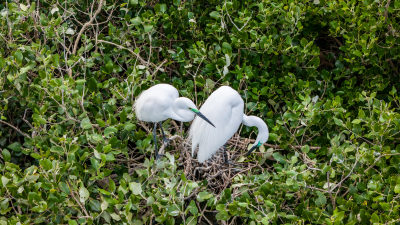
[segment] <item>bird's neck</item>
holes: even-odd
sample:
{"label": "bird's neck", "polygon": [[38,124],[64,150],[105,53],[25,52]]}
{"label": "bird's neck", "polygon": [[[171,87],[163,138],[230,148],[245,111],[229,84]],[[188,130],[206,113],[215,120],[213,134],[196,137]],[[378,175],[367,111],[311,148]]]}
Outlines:
{"label": "bird's neck", "polygon": [[260,118],[255,116],[249,116],[243,115],[243,119],[242,123],[247,126],[252,127],[254,126],[258,128],[258,133],[256,141],[254,144],[261,144],[265,143],[268,139],[269,135],[269,131],[267,126],[265,122]]}

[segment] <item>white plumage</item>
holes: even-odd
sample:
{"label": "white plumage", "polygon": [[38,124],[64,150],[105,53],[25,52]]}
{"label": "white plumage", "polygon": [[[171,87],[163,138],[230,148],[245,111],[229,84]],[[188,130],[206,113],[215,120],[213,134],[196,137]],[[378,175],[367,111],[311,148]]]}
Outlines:
{"label": "white plumage", "polygon": [[234,134],[238,129],[241,123],[247,126],[256,126],[259,131],[256,141],[249,153],[254,149],[267,141],[269,135],[268,128],[264,121],[258,117],[254,116],[248,116],[244,115],[244,104],[243,100],[237,91],[228,86],[222,86],[212,93],[201,107],[201,112],[215,124],[215,128],[211,126],[203,121],[196,118],[191,125],[189,133],[189,139],[192,145],[192,157],[197,147],[200,147],[196,157],[200,163],[204,162],[217,152],[219,148],[223,146]]}
{"label": "white plumage", "polygon": [[179,97],[179,94],[176,88],[168,84],[157,84],[142,92],[139,96],[135,102],[134,106],[135,112],[137,119],[142,121],[154,123],[153,136],[155,144],[156,157],[158,158],[156,134],[157,124],[158,122],[163,133],[164,141],[166,141],[162,127],[160,122],[165,120],[171,118],[175,120],[184,122],[188,122],[193,120],[196,114],[203,119],[214,126],[204,115],[200,113],[200,112],[195,105],[190,99],[183,97]]}
{"label": "white plumage", "polygon": [[[135,102],[134,106],[136,115],[139,120],[147,122],[158,122],[163,121],[169,118],[172,118],[180,121],[181,116],[177,116],[173,107],[175,101],[179,98],[179,94],[176,88],[171,85],[167,84],[157,84],[144,91],[140,94]],[[194,119],[194,113],[189,113],[186,118],[184,118],[185,122],[190,121]],[[196,108],[193,102],[187,99],[189,104],[193,107]]]}

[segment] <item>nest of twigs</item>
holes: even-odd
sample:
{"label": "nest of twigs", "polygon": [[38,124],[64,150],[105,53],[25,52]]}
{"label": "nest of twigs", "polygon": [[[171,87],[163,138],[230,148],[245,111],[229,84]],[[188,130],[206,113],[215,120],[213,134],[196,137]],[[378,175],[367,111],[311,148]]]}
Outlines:
{"label": "nest of twigs", "polygon": [[[258,161],[246,160],[248,159],[238,161],[247,151],[247,146],[251,143],[251,139],[246,139],[235,136],[226,143],[226,156],[223,152],[225,151],[222,146],[215,155],[204,163],[199,163],[196,158],[196,154],[193,158],[191,152],[191,146],[188,140],[181,137],[181,136],[176,135],[171,137],[171,141],[169,144],[173,146],[172,149],[180,151],[180,156],[178,160],[179,165],[183,167],[184,173],[187,178],[192,180],[201,182],[206,180],[209,188],[215,193],[219,193],[223,190],[230,186],[235,177],[241,174],[246,174],[255,168],[259,168],[262,173],[266,168],[261,167]],[[160,149],[161,153],[164,149],[163,145]]]}
{"label": "nest of twigs", "polygon": [[[191,151],[191,146],[188,140],[183,138],[182,135],[174,135],[169,137],[170,141],[168,144],[164,143],[160,146],[159,151],[160,154],[167,152],[171,154],[179,154],[179,159],[177,160],[178,166],[182,168],[186,177],[191,180],[200,182],[207,181],[208,186],[214,193],[219,194],[223,190],[230,186],[236,177],[240,175],[246,175],[247,173],[258,174],[262,173],[266,170],[272,170],[272,167],[268,166],[269,163],[265,163],[259,164],[265,160],[255,160],[251,155],[262,154],[256,150],[248,157],[244,156],[248,149],[249,145],[254,143],[255,140],[247,138],[242,138],[237,134],[226,143],[226,149],[227,159],[231,162],[226,164],[223,146],[211,159],[203,163],[197,162],[196,155],[192,158]],[[142,166],[146,156],[132,149],[129,153],[129,158],[127,159],[122,155],[116,160],[127,165],[129,173],[134,173],[135,169]],[[178,126],[175,121],[171,121],[173,126],[168,131],[174,130],[174,134],[182,134],[182,126]],[[275,150],[283,150],[281,146],[265,143],[264,146]],[[149,133],[153,131],[143,123],[138,124]],[[288,145],[293,149],[299,149],[303,146]],[[312,164],[305,154],[304,160]],[[274,160],[272,156],[266,159],[267,160]],[[310,147],[310,149],[319,149],[319,147]],[[113,174],[110,177],[114,179]]]}
{"label": "nest of twigs", "polygon": [[[225,146],[227,150],[226,152],[228,163],[225,160],[224,150],[222,146],[215,155],[204,163],[199,163],[196,158],[196,154],[193,158],[191,152],[191,146],[188,140],[183,138],[182,135],[174,135],[169,137],[170,140],[168,144],[164,143],[159,147],[159,153],[163,154],[167,152],[171,154],[179,154],[179,159],[177,160],[178,166],[182,168],[187,179],[200,182],[207,181],[209,189],[218,194],[223,190],[230,186],[235,177],[241,174],[246,174],[255,168],[259,168],[258,172],[260,173],[267,169],[261,166],[257,160],[249,160],[245,157],[244,160],[239,160],[247,151],[248,145],[255,141],[251,139],[241,138],[237,135],[230,139]],[[135,169],[142,166],[143,162],[146,156],[132,149],[129,153],[129,159],[122,155],[116,159],[120,163],[126,164],[128,168],[129,174],[134,173]],[[172,123],[173,127],[168,131],[174,130],[176,134],[182,134],[182,127],[179,127],[173,120]],[[150,133],[153,131],[144,123],[139,123],[140,126]],[[254,152],[251,154],[259,154],[261,153]],[[116,178],[114,173],[111,178]],[[162,140],[159,136],[157,140]]]}

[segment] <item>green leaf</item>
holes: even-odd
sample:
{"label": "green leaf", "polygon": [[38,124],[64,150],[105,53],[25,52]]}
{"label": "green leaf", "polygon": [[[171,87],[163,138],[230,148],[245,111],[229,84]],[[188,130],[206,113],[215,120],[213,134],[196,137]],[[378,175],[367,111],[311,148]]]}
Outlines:
{"label": "green leaf", "polygon": [[31,209],[34,212],[40,213],[44,212],[47,208],[47,202],[45,201],[40,201],[36,206]]}
{"label": "green leaf", "polygon": [[19,74],[23,74],[27,72],[33,68],[35,67],[33,66],[35,65],[31,64],[30,65],[23,67],[20,69]]}
{"label": "green leaf", "polygon": [[196,225],[197,223],[197,217],[193,216],[191,216],[186,219],[187,225]]}
{"label": "green leaf", "polygon": [[232,52],[232,48],[230,44],[226,42],[223,42],[222,45],[222,50],[224,54],[230,54]]}
{"label": "green leaf", "polygon": [[400,184],[397,184],[394,189],[394,192],[398,194],[400,194]]}
{"label": "green leaf", "polygon": [[303,151],[301,152],[307,153],[311,150],[310,149],[308,145],[304,145],[306,146],[302,146],[301,150]]}
{"label": "green leaf", "polygon": [[112,134],[116,133],[118,130],[118,129],[112,126],[108,127],[104,130],[104,134],[107,138],[108,137]]}
{"label": "green leaf", "polygon": [[200,192],[197,196],[197,200],[200,202],[204,202],[203,201],[208,199],[212,197],[213,195],[206,191],[204,191]]}
{"label": "green leaf", "polygon": [[1,180],[3,187],[7,187],[6,186],[10,180],[11,179],[6,178],[8,177],[3,176],[2,175]]}
{"label": "green leaf", "polygon": [[335,222],[339,222],[343,220],[345,216],[345,211],[339,211],[337,207],[334,212],[333,217]]}
{"label": "green leaf", "polygon": [[131,191],[134,195],[140,195],[142,192],[142,188],[140,183],[134,182],[130,182],[129,185],[129,187]]}
{"label": "green leaf", "polygon": [[106,123],[101,119],[97,118],[96,121],[97,124],[101,127],[105,127]]}
{"label": "green leaf", "polygon": [[33,117],[34,122],[39,123],[37,124],[43,125],[47,123],[47,122],[42,116],[37,114],[33,114],[32,119]]}
{"label": "green leaf", "polygon": [[400,0],[395,0],[394,3],[395,10],[396,8],[397,10],[400,9]]}
{"label": "green leaf", "polygon": [[144,25],[144,30],[145,32],[149,32],[152,31],[153,27],[153,25]]}
{"label": "green leaf", "polygon": [[318,197],[315,202],[317,206],[322,206],[326,204],[327,200],[324,194],[320,192],[317,192]]}
{"label": "green leaf", "polygon": [[343,126],[343,121],[342,120],[335,117],[333,117],[333,119],[336,125],[341,126]]}
{"label": "green leaf", "polygon": [[167,10],[167,5],[165,4],[160,4],[160,12],[165,13]]}
{"label": "green leaf", "polygon": [[220,18],[220,16],[219,12],[215,11],[214,11],[209,14],[212,18],[216,19]]}
{"label": "green leaf", "polygon": [[218,220],[224,220],[224,221],[229,219],[230,217],[227,211],[226,210],[222,210],[224,211],[221,211],[217,213],[215,218]]}
{"label": "green leaf", "polygon": [[2,153],[4,161],[6,161],[6,162],[11,160],[11,153],[6,149],[2,149]]}
{"label": "green leaf", "polygon": [[88,90],[92,92],[96,91],[97,89],[97,80],[94,78],[92,77],[88,79]]}
{"label": "green leaf", "polygon": [[103,211],[107,209],[109,204],[108,203],[107,201],[103,201],[101,204],[101,211]]}
{"label": "green leaf", "polygon": [[108,196],[112,194],[110,192],[100,188],[98,188],[98,191],[104,195],[107,195]]}
{"label": "green leaf", "polygon": [[278,152],[274,152],[272,155],[275,160],[279,162],[284,164],[285,162],[286,164],[286,161],[284,157],[285,156],[283,156],[279,153]]}
{"label": "green leaf", "polygon": [[30,154],[32,158],[37,159],[38,159],[38,160],[42,158],[42,156],[40,154],[36,153],[32,153]]}
{"label": "green leaf", "polygon": [[196,216],[198,213],[198,209],[194,201],[195,200],[191,200],[191,201],[187,208],[192,215]]}
{"label": "green leaf", "polygon": [[147,199],[146,205],[147,204],[148,205],[152,205],[155,201],[154,197],[153,196],[149,196]]}
{"label": "green leaf", "polygon": [[92,125],[89,118],[85,117],[87,118],[84,118],[81,122],[80,126],[84,129],[88,129],[92,128]]}
{"label": "green leaf", "polygon": [[142,22],[141,18],[140,17],[136,17],[130,20],[130,21],[132,24],[137,26],[141,24]]}
{"label": "green leaf", "polygon": [[69,195],[70,193],[70,191],[68,186],[65,182],[61,182],[58,184],[58,188],[59,187],[61,191]]}
{"label": "green leaf", "polygon": [[39,163],[45,170],[49,170],[52,169],[52,162],[48,159],[47,158],[45,159],[40,160],[40,163]]}
{"label": "green leaf", "polygon": [[27,11],[28,10],[28,6],[24,5],[25,4],[20,4],[20,7],[22,11]]}
{"label": "green leaf", "polygon": [[98,212],[102,211],[101,209],[101,205],[99,201],[95,199],[90,199],[88,204],[91,210]]}
{"label": "green leaf", "polygon": [[25,178],[25,180],[32,183],[36,182],[39,178],[40,175],[38,174],[34,174],[32,175],[27,175]]}
{"label": "green leaf", "polygon": [[68,223],[70,225],[78,225],[78,223],[74,220],[69,220]]}
{"label": "green leaf", "polygon": [[361,123],[361,120],[359,119],[355,119],[351,122],[354,124],[358,124]]}
{"label": "green leaf", "polygon": [[71,35],[75,34],[75,30],[71,28],[68,28],[65,32],[65,34],[67,34]]}
{"label": "green leaf", "polygon": [[90,193],[89,192],[84,186],[81,186],[79,190],[79,201],[84,204],[85,204],[85,203],[89,198]]}
{"label": "green leaf", "polygon": [[78,79],[75,81],[77,85],[84,85],[82,84],[86,83],[86,79]]}
{"label": "green leaf", "polygon": [[19,142],[15,142],[7,146],[7,148],[16,152],[20,152],[22,149],[22,147],[20,143]]}
{"label": "green leaf", "polygon": [[64,154],[64,149],[60,146],[52,146],[50,150],[51,152],[56,153],[62,155],[60,154]]}
{"label": "green leaf", "polygon": [[121,219],[121,218],[118,214],[114,213],[111,213],[110,216],[111,216],[113,220],[120,221]]}
{"label": "green leaf", "polygon": [[130,131],[134,130],[136,126],[133,124],[129,122],[127,122],[124,127],[124,128],[126,131]]}
{"label": "green leaf", "polygon": [[167,213],[172,216],[178,216],[180,212],[179,208],[174,204],[167,208]]}
{"label": "green leaf", "polygon": [[15,52],[14,54],[15,60],[16,58],[17,63],[21,64],[23,59],[23,55],[21,51],[19,51],[19,50]]}

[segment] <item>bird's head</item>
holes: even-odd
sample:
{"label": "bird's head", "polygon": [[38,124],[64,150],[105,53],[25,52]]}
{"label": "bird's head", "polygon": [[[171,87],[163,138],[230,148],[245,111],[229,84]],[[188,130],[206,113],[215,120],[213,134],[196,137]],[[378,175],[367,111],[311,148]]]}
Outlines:
{"label": "bird's head", "polygon": [[193,119],[196,114],[198,116],[207,122],[211,125],[215,127],[215,125],[199,111],[194,103],[190,99],[183,97],[179,97],[176,102],[176,106],[179,110],[182,113],[179,113],[183,116],[184,114],[188,121],[194,120]]}

